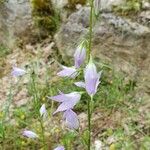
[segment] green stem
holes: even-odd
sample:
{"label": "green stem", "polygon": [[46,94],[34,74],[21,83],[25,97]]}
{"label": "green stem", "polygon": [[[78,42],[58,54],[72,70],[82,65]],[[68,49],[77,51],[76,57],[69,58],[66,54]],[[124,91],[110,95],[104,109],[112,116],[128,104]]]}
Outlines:
{"label": "green stem", "polygon": [[88,60],[89,62],[91,52],[92,42],[92,35],[93,29],[92,31],[93,25],[93,9],[94,5],[93,1],[95,0],[91,0],[91,4],[89,5],[91,5],[90,14],[90,22],[89,35],[89,42],[88,55]]}
{"label": "green stem", "polygon": [[93,108],[92,107],[93,101],[93,97],[92,95],[90,99],[88,99],[88,150],[92,149],[91,148],[91,122],[92,112]]}
{"label": "green stem", "polygon": [[44,150],[48,149],[46,147],[45,133],[44,125],[43,124],[43,120],[41,120],[42,118],[40,116],[39,121],[41,126],[41,130],[42,134],[41,132],[42,136],[42,141],[44,146]]}

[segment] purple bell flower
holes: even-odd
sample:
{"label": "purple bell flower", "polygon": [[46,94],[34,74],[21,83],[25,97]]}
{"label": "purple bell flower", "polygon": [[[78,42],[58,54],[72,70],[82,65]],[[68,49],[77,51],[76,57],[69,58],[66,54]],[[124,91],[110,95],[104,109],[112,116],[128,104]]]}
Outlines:
{"label": "purple bell flower", "polygon": [[100,80],[101,75],[102,71],[98,73],[97,72],[96,66],[95,65],[92,60],[92,57],[90,57],[90,60],[88,64],[85,69],[84,74],[85,83],[81,81],[82,82],[75,82],[74,84],[79,87],[85,88],[88,94],[91,96],[95,95],[97,91],[98,86],[100,82],[99,80]]}
{"label": "purple bell flower", "polygon": [[42,116],[44,120],[47,116],[48,115],[47,112],[45,105],[46,104],[43,104],[40,109],[39,111],[40,111],[41,118]]}
{"label": "purple bell flower", "polygon": [[67,128],[74,129],[78,129],[79,127],[79,122],[77,114],[73,111],[73,110],[69,109],[65,111],[63,116],[63,120],[64,118],[66,125],[69,127]]}
{"label": "purple bell flower", "polygon": [[95,65],[92,60],[92,57],[90,57],[90,60],[88,64],[85,69],[84,73],[85,85],[86,90],[89,95],[92,96],[97,92],[97,88],[100,82],[99,80],[100,80],[101,75],[102,71],[98,73],[97,72],[96,66]]}
{"label": "purple bell flower", "polygon": [[26,72],[26,71],[22,69],[17,67],[13,67],[13,69],[11,73],[12,76],[17,77],[24,75]]}
{"label": "purple bell flower", "polygon": [[59,146],[54,149],[55,150],[65,150],[64,146]]}
{"label": "purple bell flower", "polygon": [[78,47],[77,48],[74,55],[75,65],[76,68],[79,68],[83,63],[86,57],[86,51],[85,47],[84,47],[81,45]]}
{"label": "purple bell flower", "polygon": [[29,138],[36,139],[34,138],[38,138],[38,135],[32,131],[28,130],[24,130],[26,131],[23,131],[23,136],[25,136]]}
{"label": "purple bell flower", "polygon": [[61,103],[57,109],[54,113],[54,114],[61,111],[65,111],[69,109],[71,109],[77,104],[81,97],[81,94],[78,92],[74,92],[67,94],[65,94],[61,92],[60,94],[55,96],[49,97],[49,98],[53,100]]}
{"label": "purple bell flower", "polygon": [[57,73],[58,76],[65,77],[75,78],[77,75],[78,74],[76,68],[74,67],[70,67],[62,66],[63,68],[63,70]]}

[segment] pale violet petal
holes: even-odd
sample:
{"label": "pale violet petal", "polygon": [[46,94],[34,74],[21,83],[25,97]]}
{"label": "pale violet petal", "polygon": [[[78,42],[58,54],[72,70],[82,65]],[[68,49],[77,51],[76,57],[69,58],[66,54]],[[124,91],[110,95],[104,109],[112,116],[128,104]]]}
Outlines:
{"label": "pale violet petal", "polygon": [[79,68],[83,63],[86,57],[86,51],[85,47],[81,46],[77,47],[77,48],[74,55],[75,65],[76,68]]}
{"label": "pale violet petal", "polygon": [[70,109],[68,111],[67,109],[64,113],[63,118],[65,121],[67,126],[71,129],[78,129],[79,127],[79,122],[78,117],[76,113]]}
{"label": "pale violet petal", "polygon": [[65,150],[64,146],[59,146],[54,149],[55,150]]}
{"label": "pale violet petal", "polygon": [[40,109],[40,113],[41,117],[46,118],[47,116],[47,111],[45,105],[46,104],[43,104]]}
{"label": "pale violet petal", "polygon": [[37,138],[38,138],[38,135],[32,131],[28,130],[24,130],[26,131],[23,131],[23,136],[25,136],[29,138],[34,138],[32,139]]}
{"label": "pale violet petal", "polygon": [[63,70],[57,73],[58,76],[65,77],[75,78],[77,75],[78,74],[76,69],[73,67],[69,67],[63,66]]}
{"label": "pale violet petal", "polygon": [[16,77],[23,76],[26,72],[26,71],[22,69],[17,67],[13,67],[13,69],[11,73],[12,76]]}
{"label": "pale violet petal", "polygon": [[75,82],[74,84],[79,87],[85,88],[85,83],[81,81],[82,82]]}

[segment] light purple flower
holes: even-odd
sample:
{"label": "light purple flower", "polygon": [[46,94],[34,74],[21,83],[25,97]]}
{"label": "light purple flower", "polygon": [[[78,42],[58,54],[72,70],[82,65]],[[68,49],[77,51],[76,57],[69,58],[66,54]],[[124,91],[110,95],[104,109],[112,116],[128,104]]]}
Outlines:
{"label": "light purple flower", "polygon": [[79,82],[75,82],[74,84],[79,87],[85,88],[85,83],[81,81]]}
{"label": "light purple flower", "polygon": [[80,99],[81,98],[81,94],[78,92],[72,92],[68,94],[65,94],[61,92],[60,94],[52,97],[48,97],[53,100],[61,103],[57,109],[54,113],[54,114],[58,112],[67,110],[73,108],[77,103]]}
{"label": "light purple flower", "polygon": [[65,77],[75,78],[77,75],[78,74],[76,68],[74,67],[70,67],[62,66],[63,68],[63,70],[57,73],[58,76]]}
{"label": "light purple flower", "polygon": [[78,117],[76,113],[70,109],[68,111],[67,109],[64,113],[63,118],[64,119],[67,126],[71,129],[78,129],[79,127],[79,122]]}
{"label": "light purple flower", "polygon": [[65,150],[64,146],[59,146],[54,149],[55,150]]}
{"label": "light purple flower", "polygon": [[86,67],[84,72],[85,86],[87,92],[90,96],[94,95],[97,91],[97,88],[100,82],[99,80],[100,80],[101,75],[102,71],[98,73],[97,72],[96,66],[95,65],[92,60],[92,57],[90,57],[90,60],[87,66]]}
{"label": "light purple flower", "polygon": [[25,130],[24,132],[23,130],[23,136],[27,136],[26,137],[34,139],[34,138],[38,138],[38,135],[35,133],[29,130]]}
{"label": "light purple flower", "polygon": [[17,67],[13,67],[13,69],[11,73],[12,76],[17,77],[24,75],[26,72],[26,71],[22,69]]}
{"label": "light purple flower", "polygon": [[40,109],[40,111],[39,109],[41,117],[43,117],[44,120],[47,116],[47,111],[45,105],[46,104],[43,104]]}
{"label": "light purple flower", "polygon": [[79,68],[83,63],[86,57],[86,51],[85,47],[84,47],[81,45],[78,47],[77,48],[74,55],[75,65],[76,68]]}

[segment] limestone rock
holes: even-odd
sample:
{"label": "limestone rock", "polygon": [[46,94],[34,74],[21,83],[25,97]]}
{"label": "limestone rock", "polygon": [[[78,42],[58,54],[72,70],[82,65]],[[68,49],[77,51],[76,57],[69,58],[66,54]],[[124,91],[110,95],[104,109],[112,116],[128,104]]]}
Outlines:
{"label": "limestone rock", "polygon": [[[115,69],[124,73],[127,77],[131,79],[136,78],[140,73],[139,67],[144,61],[148,62],[150,50],[150,28],[149,28],[131,20],[123,18],[124,17],[117,16],[112,13],[102,13],[100,18],[95,22],[93,30],[93,44],[92,50],[93,56],[95,56],[98,61],[97,63],[105,61],[111,64]],[[69,59],[65,59],[69,57],[71,58],[73,55],[76,47],[79,43],[82,38],[87,37],[88,33],[89,22],[88,18],[89,18],[89,7],[85,7],[74,13],[68,18],[67,22],[63,24],[58,32],[55,37],[56,43],[59,50],[65,61]],[[148,72],[150,73],[150,70],[146,70]]]}

